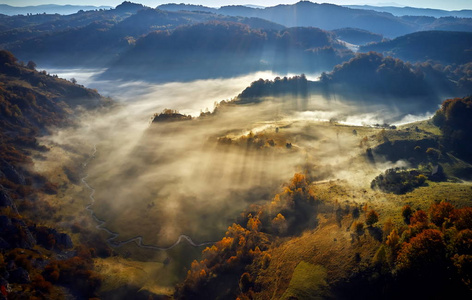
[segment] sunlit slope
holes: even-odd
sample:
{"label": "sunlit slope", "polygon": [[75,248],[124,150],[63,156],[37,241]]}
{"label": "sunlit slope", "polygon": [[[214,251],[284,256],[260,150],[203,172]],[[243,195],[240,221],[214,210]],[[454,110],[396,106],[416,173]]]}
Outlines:
{"label": "sunlit slope", "polygon": [[[274,133],[262,130],[244,138],[263,150],[264,140],[276,141],[277,134],[282,132],[287,140],[298,139],[290,145],[307,152],[305,175],[297,174],[268,202],[249,207],[235,225],[229,227],[223,239],[202,252],[202,260],[194,262],[183,284],[179,286],[175,295],[178,299],[193,296],[208,298],[229,297],[268,299],[294,296],[314,298],[339,297],[376,299],[388,289],[390,293],[410,285],[416,271],[423,275],[416,284],[424,287],[433,280],[438,286],[427,293],[460,297],[471,294],[466,280],[467,276],[463,271],[467,264],[464,260],[469,253],[456,243],[470,232],[470,197],[472,190],[470,183],[460,180],[470,176],[470,158],[453,149],[445,136],[449,134],[442,126],[441,131],[430,120],[394,127],[381,128],[348,126],[335,123],[317,123],[305,121],[287,123]],[[409,191],[394,194],[370,185],[375,177],[391,167],[401,167],[395,172],[401,172],[401,168],[424,181]],[[241,147],[243,139],[229,135],[222,142],[231,147]],[[309,133],[317,129],[326,134],[317,148]],[[354,290],[366,286],[375,281],[375,287],[352,296]],[[437,165],[444,167],[444,176],[437,177]],[[469,99],[450,101],[459,105],[467,105]],[[439,263],[433,267],[427,262],[434,257]],[[304,136],[295,129],[303,125]],[[216,291],[209,288],[216,285],[220,287]],[[451,120],[463,115],[450,115]],[[441,276],[446,269],[449,277]],[[320,154],[320,159],[316,160],[316,153]]]}

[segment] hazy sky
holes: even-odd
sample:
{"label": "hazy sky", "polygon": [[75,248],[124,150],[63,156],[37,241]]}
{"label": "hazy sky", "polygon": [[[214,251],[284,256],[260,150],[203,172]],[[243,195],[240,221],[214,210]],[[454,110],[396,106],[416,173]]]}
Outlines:
{"label": "hazy sky", "polygon": [[[316,1],[311,1],[320,3],[327,2],[341,5],[356,4],[387,5],[395,5],[419,7],[436,8],[452,10],[463,9],[472,9],[472,0],[391,0],[336,0]],[[132,2],[141,3],[147,6],[154,7],[166,3],[184,3],[199,4],[207,6],[216,7],[226,5],[237,4],[241,5],[246,4],[251,4],[263,6],[273,6],[279,4],[290,4],[298,2],[298,0],[211,0],[171,0],[167,1],[147,0],[132,0]],[[22,6],[46,4],[64,4],[87,5],[93,5],[98,6],[102,5],[113,6],[120,4],[123,0],[0,0],[0,4],[7,4],[15,6]]]}

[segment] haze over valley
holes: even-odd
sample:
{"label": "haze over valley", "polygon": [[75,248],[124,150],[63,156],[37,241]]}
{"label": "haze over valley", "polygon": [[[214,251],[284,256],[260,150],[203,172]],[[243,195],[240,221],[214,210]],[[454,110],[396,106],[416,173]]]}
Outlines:
{"label": "haze over valley", "polygon": [[469,10],[445,10],[421,8],[320,4],[307,1],[263,7],[236,5],[217,7],[169,3],[151,7],[126,1],[114,7],[98,2],[92,6],[0,7],[0,299],[38,298],[43,299],[309,299],[466,298],[471,296],[472,188],[472,123],[472,19]]}

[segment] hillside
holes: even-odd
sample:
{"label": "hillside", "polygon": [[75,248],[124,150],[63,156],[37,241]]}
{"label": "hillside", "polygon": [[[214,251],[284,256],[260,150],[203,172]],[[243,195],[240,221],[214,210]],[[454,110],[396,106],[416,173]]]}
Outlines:
{"label": "hillside", "polygon": [[54,15],[36,16],[28,16],[2,17],[0,21],[5,27],[4,31],[0,33],[1,46],[5,49],[11,51],[22,60],[31,59],[42,65],[103,67],[131,48],[139,38],[157,30],[172,30],[179,26],[211,21],[221,21],[236,22],[248,25],[255,29],[272,30],[280,30],[285,27],[259,18],[232,17],[198,12],[171,12],[143,7],[142,5],[127,3],[126,2],[111,10],[82,12],[67,16]]}
{"label": "hillside", "polygon": [[352,44],[357,45],[362,45],[370,43],[382,41],[383,37],[381,34],[376,34],[368,31],[355,28],[343,28],[334,30],[333,31],[339,39]]}
{"label": "hillside", "polygon": [[[294,141],[295,151],[311,150],[316,134],[323,132],[323,147],[317,151],[333,151],[337,162],[316,161],[312,155],[317,167],[307,166],[306,173],[298,173],[275,194],[264,203],[250,206],[233,225],[229,226],[225,235],[221,240],[203,250],[201,258],[193,262],[184,282],[178,286],[174,297],[181,299],[196,297],[215,299],[219,297],[246,299],[338,298],[349,299],[377,299],[403,296],[410,300],[419,297],[443,297],[466,298],[472,293],[467,274],[472,214],[470,199],[472,188],[469,182],[462,182],[460,178],[470,178],[472,166],[446,150],[448,146],[442,143],[450,133],[446,129],[441,132],[429,120],[392,128],[357,127],[311,121],[289,121],[275,131],[271,127],[245,137],[234,137],[230,135],[220,139],[224,147],[257,147],[258,151],[274,151],[284,146],[287,140]],[[377,188],[374,183],[379,177],[393,185],[415,184],[411,190],[396,193]],[[375,179],[370,172],[379,172],[376,166],[401,163],[409,160],[408,167],[381,171]],[[469,99],[446,100],[441,111],[447,111],[448,103],[469,105]],[[444,170],[443,178],[437,176],[437,168]],[[399,174],[409,174],[410,178],[405,182]],[[460,117],[470,118],[470,108]],[[332,143],[336,144],[336,139],[340,148],[331,148]],[[347,171],[347,177],[343,177],[341,170]],[[465,129],[468,125],[463,122],[460,128]],[[412,291],[406,296],[402,293],[406,290]],[[344,163],[340,163],[345,156],[349,157]],[[327,158],[326,154],[320,154],[320,158]],[[312,143],[303,143],[306,138]],[[373,179],[371,185],[367,178]]]}
{"label": "hillside", "polygon": [[454,73],[449,67],[425,63],[413,65],[409,63],[373,52],[358,54],[350,60],[334,67],[331,72],[322,74],[319,81],[308,81],[305,76],[271,80],[261,80],[254,82],[237,97],[237,101],[248,102],[257,102],[266,97],[280,97],[284,101],[291,101],[289,97],[301,98],[308,102],[311,97],[321,95],[334,101],[338,99],[360,106],[382,105],[393,108],[400,113],[418,113],[426,111],[433,111],[440,104],[443,97],[459,97],[471,93],[470,77],[467,73],[468,67],[458,67]]}
{"label": "hillside", "polygon": [[[0,245],[0,285],[3,296],[11,298],[24,297],[59,298],[76,296],[81,297],[90,297],[95,295],[101,279],[94,271],[89,247],[79,244],[75,244],[65,228],[58,226],[45,225],[54,212],[45,196],[58,194],[59,187],[47,178],[37,173],[32,162],[32,153],[39,155],[47,153],[49,149],[39,144],[37,139],[50,133],[54,126],[69,126],[73,124],[74,112],[83,109],[94,109],[111,105],[110,101],[101,97],[96,91],[89,90],[62,79],[50,76],[45,72],[37,72],[31,62],[29,68],[17,63],[15,58],[10,52],[0,51],[0,150],[1,154],[0,169],[0,216],[1,222]],[[70,288],[64,289],[64,284]]]}
{"label": "hillside", "polygon": [[466,32],[434,31],[426,31],[422,32],[418,32],[396,38],[389,41],[383,41],[379,43],[367,45],[360,48],[362,52],[374,51],[398,58],[407,61],[413,62],[430,60],[436,62],[447,65],[450,64],[465,64],[472,61],[472,33]]}
{"label": "hillside", "polygon": [[357,9],[361,9],[372,10],[382,12],[387,12],[392,14],[396,16],[425,16],[438,18],[445,17],[472,18],[472,11],[467,9],[461,10],[446,10],[426,8],[409,7],[385,6],[358,5],[346,5],[346,7]]}
{"label": "hillside", "polygon": [[178,80],[188,80],[196,78],[205,78],[226,77],[259,70],[296,71],[314,71],[330,68],[353,55],[342,44],[336,41],[333,34],[316,28],[289,28],[278,31],[255,29],[241,23],[225,22],[209,22],[188,26],[180,27],[171,32],[165,31],[158,31],[151,33],[137,41],[135,46],[119,57],[117,61],[103,74],[103,78],[142,78],[153,81],[177,79]]}

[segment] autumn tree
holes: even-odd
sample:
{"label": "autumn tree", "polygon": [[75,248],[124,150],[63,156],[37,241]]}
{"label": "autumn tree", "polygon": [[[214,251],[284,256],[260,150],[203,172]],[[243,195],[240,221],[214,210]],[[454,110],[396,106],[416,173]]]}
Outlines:
{"label": "autumn tree", "polygon": [[428,221],[428,217],[426,213],[422,210],[419,210],[415,212],[410,219],[410,225],[413,226],[422,225],[427,226]]}
{"label": "autumn tree", "polygon": [[259,231],[259,230],[261,226],[261,221],[260,221],[258,216],[254,216],[253,218],[252,214],[249,214],[248,217],[247,228],[251,231]]}
{"label": "autumn tree", "polygon": [[427,273],[427,270],[434,269],[445,260],[445,246],[442,232],[435,229],[426,229],[413,238],[408,242],[403,244],[399,252],[397,260],[397,265],[399,269],[409,269],[414,270],[417,272],[421,270]]}
{"label": "autumn tree", "polygon": [[454,210],[454,208],[450,203],[446,202],[442,202],[440,203],[431,205],[429,212],[430,216],[431,222],[435,224],[436,226],[441,227],[445,221],[450,220]]}
{"label": "autumn tree", "polygon": [[465,207],[460,209],[456,209],[453,213],[453,217],[455,226],[458,230],[468,229],[472,229],[472,207]]}
{"label": "autumn tree", "polygon": [[366,219],[366,224],[369,226],[371,226],[378,222],[379,218],[379,217],[378,213],[374,210],[370,210],[367,214]]}
{"label": "autumn tree", "polygon": [[278,213],[276,217],[272,220],[272,226],[273,228],[277,233],[282,235],[286,233],[288,226],[287,222],[284,216],[280,213]]}
{"label": "autumn tree", "polygon": [[396,257],[401,244],[400,243],[400,237],[396,229],[393,229],[388,236],[385,242],[388,248],[387,257],[388,261],[391,265]]}

